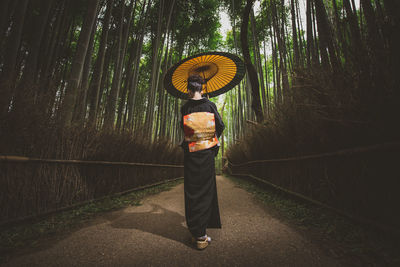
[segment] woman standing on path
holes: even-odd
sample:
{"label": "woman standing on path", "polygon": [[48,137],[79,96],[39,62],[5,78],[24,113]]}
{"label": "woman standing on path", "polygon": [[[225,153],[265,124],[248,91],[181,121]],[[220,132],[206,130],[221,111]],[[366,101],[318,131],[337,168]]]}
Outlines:
{"label": "woman standing on path", "polygon": [[215,163],[214,157],[217,155],[219,147],[218,139],[221,135],[224,129],[224,124],[218,112],[215,104],[202,96],[202,89],[204,82],[203,78],[197,75],[193,75],[188,78],[188,83],[187,87],[188,91],[189,99],[181,108],[181,126],[185,134],[185,138],[181,145],[184,150],[184,186],[185,214],[187,226],[193,237],[198,249],[202,249],[206,248],[211,240],[206,234],[206,228],[221,228],[216,184]]}

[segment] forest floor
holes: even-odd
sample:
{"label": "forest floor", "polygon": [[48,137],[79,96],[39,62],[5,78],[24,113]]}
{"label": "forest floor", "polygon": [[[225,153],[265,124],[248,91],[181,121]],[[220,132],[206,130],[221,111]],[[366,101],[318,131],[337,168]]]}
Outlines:
{"label": "forest floor", "polygon": [[222,229],[210,229],[206,232],[213,238],[210,246],[200,252],[190,243],[190,235],[185,225],[183,191],[183,183],[176,185],[171,190],[144,197],[139,205],[133,205],[118,210],[100,214],[81,226],[65,233],[40,239],[34,248],[23,248],[7,256],[1,266],[171,266],[223,266],[227,265],[240,266],[385,266],[389,264],[382,257],[370,256],[352,251],[343,243],[331,238],[312,227],[305,227],[294,219],[290,219],[274,206],[258,197],[251,186],[236,179],[217,175],[217,187],[222,225]]}

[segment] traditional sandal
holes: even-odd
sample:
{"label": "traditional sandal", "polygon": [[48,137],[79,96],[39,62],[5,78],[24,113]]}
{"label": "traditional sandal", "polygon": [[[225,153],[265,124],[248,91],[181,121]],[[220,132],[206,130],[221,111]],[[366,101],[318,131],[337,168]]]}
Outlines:
{"label": "traditional sandal", "polygon": [[211,241],[211,237],[210,237],[206,235],[205,236],[198,238],[192,237],[192,243],[196,243],[197,247],[197,249],[201,250],[206,248],[209,244]]}
{"label": "traditional sandal", "polygon": [[[196,243],[197,239],[197,237],[196,239],[193,235],[191,238],[192,243]],[[207,239],[210,244],[211,241],[211,237],[207,236]],[[201,238],[205,237],[203,236],[204,237],[199,237]],[[201,240],[203,240],[202,238]]]}

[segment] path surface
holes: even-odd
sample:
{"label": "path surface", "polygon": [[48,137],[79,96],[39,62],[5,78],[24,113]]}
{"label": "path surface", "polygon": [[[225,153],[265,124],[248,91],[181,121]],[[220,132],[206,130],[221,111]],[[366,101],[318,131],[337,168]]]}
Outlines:
{"label": "path surface", "polygon": [[5,266],[148,266],[224,266],[228,265],[239,266],[344,266],[300,232],[272,215],[265,206],[256,200],[253,195],[238,187],[231,181],[224,177],[217,176],[217,186],[222,224],[222,229],[209,229],[208,234],[214,239],[209,247],[202,251],[195,250],[190,244],[190,235],[185,225],[183,194],[183,183],[170,190],[143,199],[141,206],[132,206],[119,211],[110,212],[95,219],[93,223],[32,252],[11,259]]}

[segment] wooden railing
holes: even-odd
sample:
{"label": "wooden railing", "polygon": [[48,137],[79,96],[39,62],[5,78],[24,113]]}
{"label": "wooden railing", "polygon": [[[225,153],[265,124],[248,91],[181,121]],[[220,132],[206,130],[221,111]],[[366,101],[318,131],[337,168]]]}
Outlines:
{"label": "wooden railing", "polygon": [[333,152],[279,159],[256,160],[238,163],[227,162],[227,172],[233,175],[253,180],[295,197],[317,205],[322,206],[354,220],[390,232],[400,234],[400,216],[398,212],[400,208],[400,195],[398,191],[400,184],[400,155],[400,143],[396,142],[342,150]]}
{"label": "wooden railing", "polygon": [[6,226],[14,223],[44,216],[57,212],[73,208],[108,197],[124,194],[183,178],[183,165],[136,162],[121,162],[76,160],[46,159],[16,156],[0,155],[0,226]]}

